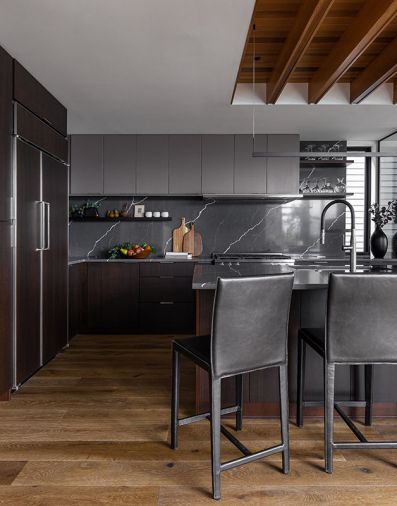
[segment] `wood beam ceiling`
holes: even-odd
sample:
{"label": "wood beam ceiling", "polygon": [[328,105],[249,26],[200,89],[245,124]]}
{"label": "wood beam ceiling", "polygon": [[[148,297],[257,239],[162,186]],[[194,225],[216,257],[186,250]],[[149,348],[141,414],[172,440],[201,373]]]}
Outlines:
{"label": "wood beam ceiling", "polygon": [[[307,83],[310,103],[317,103],[336,82],[351,83],[351,103],[358,103],[371,93],[381,84],[397,78],[397,0],[256,0],[251,20],[235,86],[239,83],[252,83],[254,65],[255,67],[255,83],[267,83],[267,103],[275,104],[287,83]],[[253,26],[256,27],[254,36]]]}
{"label": "wood beam ceiling", "polygon": [[374,40],[393,19],[397,13],[397,0],[377,0],[366,2],[356,18],[353,26],[346,30],[333,49],[328,55],[319,69],[314,75],[309,85],[309,103],[317,103],[325,94],[341,77],[349,68],[364,52]]}
{"label": "wood beam ceiling", "polygon": [[307,49],[320,25],[335,0],[308,0],[303,2],[299,11],[292,29],[289,34],[276,63],[267,86],[267,103],[274,104],[282,92],[298,62]]}
{"label": "wood beam ceiling", "polygon": [[361,72],[357,78],[352,81],[350,91],[350,99],[351,103],[359,103],[379,86],[394,76],[397,72],[397,38],[395,38],[373,61],[365,70]]}

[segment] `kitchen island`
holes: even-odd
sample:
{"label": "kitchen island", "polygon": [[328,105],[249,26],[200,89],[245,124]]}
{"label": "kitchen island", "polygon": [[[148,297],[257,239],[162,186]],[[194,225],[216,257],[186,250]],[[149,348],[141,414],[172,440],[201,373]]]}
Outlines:
{"label": "kitchen island", "polygon": [[[297,373],[297,335],[300,327],[315,328],[323,327],[325,322],[328,280],[331,272],[344,272],[344,268],[296,268],[286,265],[273,265],[256,263],[244,264],[195,265],[192,288],[196,291],[196,335],[209,335],[211,328],[212,310],[217,278],[222,276],[227,278],[287,273],[293,271],[295,274],[290,315],[288,352],[289,356],[289,385],[291,413],[295,412]],[[244,381],[244,411],[246,416],[260,417],[265,416],[277,416],[279,411],[278,400],[278,380],[276,369],[269,369],[245,375]],[[380,415],[397,415],[397,399],[391,380],[397,372],[395,368],[387,366],[375,366],[374,399],[374,413]],[[364,392],[363,368],[343,366],[337,368],[336,397],[341,400],[362,400]],[[323,396],[323,370],[322,359],[308,346],[307,355],[305,400],[321,400]],[[205,371],[196,368],[196,412],[208,409],[208,379]],[[234,403],[234,380],[225,378],[222,387],[222,401],[225,406]],[[305,410],[306,415],[320,415],[322,411],[317,407],[310,407]]]}

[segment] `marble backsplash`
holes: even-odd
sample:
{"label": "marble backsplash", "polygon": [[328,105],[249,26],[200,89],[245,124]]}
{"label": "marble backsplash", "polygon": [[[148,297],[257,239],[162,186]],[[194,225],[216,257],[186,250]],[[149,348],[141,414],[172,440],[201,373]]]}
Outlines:
{"label": "marble backsplash", "polygon": [[[321,212],[327,201],[309,199],[279,202],[259,200],[204,200],[200,198],[162,198],[146,197],[122,198],[106,197],[101,199],[99,213],[104,216],[107,210],[120,209],[125,202],[133,206],[135,202],[145,204],[145,210],[157,211],[168,211],[173,221],[157,222],[93,222],[81,222],[69,220],[69,245],[70,257],[107,257],[108,250],[114,245],[125,241],[140,242],[147,242],[156,248],[156,255],[162,255],[167,251],[172,250],[172,230],[180,225],[180,217],[185,217],[188,224],[194,222],[197,230],[203,236],[203,255],[207,256],[214,252],[279,252],[299,254],[319,254],[329,256],[343,256],[342,247],[343,232],[345,228],[345,207],[338,205],[332,207],[327,214],[326,226],[327,230],[326,244],[322,246],[319,241]],[[85,202],[80,198],[70,198],[70,205]]]}

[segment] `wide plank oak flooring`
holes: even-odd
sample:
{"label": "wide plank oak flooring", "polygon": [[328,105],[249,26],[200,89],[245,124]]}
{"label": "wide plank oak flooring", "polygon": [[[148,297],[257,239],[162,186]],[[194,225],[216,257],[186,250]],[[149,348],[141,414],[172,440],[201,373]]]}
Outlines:
{"label": "wide plank oak flooring", "polygon": [[[13,506],[158,505],[188,506],[214,503],[210,496],[211,487],[209,423],[205,422],[180,428],[179,450],[173,452],[169,447],[170,347],[172,336],[142,336],[82,335],[74,338],[68,349],[59,355],[22,386],[9,402],[0,403],[0,504]],[[332,476],[323,472],[323,424],[321,419],[307,419],[304,428],[299,429],[290,423],[291,453],[291,473],[287,477],[280,472],[280,455],[222,473],[222,503],[226,505],[243,504],[262,505],[397,505],[397,451],[335,451],[335,470]],[[250,419],[244,421],[244,430],[238,435],[246,445],[255,450],[278,443],[280,431],[278,421]],[[194,369],[191,363],[182,361],[181,409],[184,414],[193,413]],[[386,439],[397,437],[397,419],[376,419],[372,428],[362,428],[369,438]],[[222,459],[227,460],[240,456],[235,447],[222,440]],[[342,423],[337,420],[334,437],[355,440]],[[233,432],[232,419],[224,421]]]}

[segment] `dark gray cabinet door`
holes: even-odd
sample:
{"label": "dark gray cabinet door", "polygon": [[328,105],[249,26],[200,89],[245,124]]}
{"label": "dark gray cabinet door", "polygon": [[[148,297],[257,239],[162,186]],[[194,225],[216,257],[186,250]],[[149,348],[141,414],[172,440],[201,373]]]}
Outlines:
{"label": "dark gray cabinet door", "polygon": [[168,170],[168,135],[137,135],[137,186],[136,190],[139,195],[149,195],[168,194],[169,189],[168,180],[169,173]]}
{"label": "dark gray cabinet door", "polygon": [[202,187],[201,184],[201,135],[169,135],[169,193],[176,195],[184,195],[201,194]]}
{"label": "dark gray cabinet door", "polygon": [[136,135],[103,135],[103,160],[104,182],[104,189],[103,193],[106,195],[131,195],[135,193],[136,189]]}
{"label": "dark gray cabinet door", "polygon": [[[267,193],[274,194],[299,194],[299,167],[300,163],[299,158],[290,158],[286,157],[278,158],[269,158],[267,162]],[[276,135],[268,135],[268,152],[299,152],[300,148],[299,135],[292,134]]]}
{"label": "dark gray cabinet door", "polygon": [[[266,185],[267,158],[255,158],[252,156],[253,150],[253,140],[252,135],[235,135],[235,162],[234,185],[234,192],[237,194],[259,194],[266,193],[267,183]],[[255,151],[267,151],[267,135],[255,135]]]}
{"label": "dark gray cabinet door", "polygon": [[202,190],[203,194],[232,194],[234,191],[234,135],[202,135]]}
{"label": "dark gray cabinet door", "polygon": [[71,135],[71,144],[70,191],[71,195],[103,195],[103,135]]}

